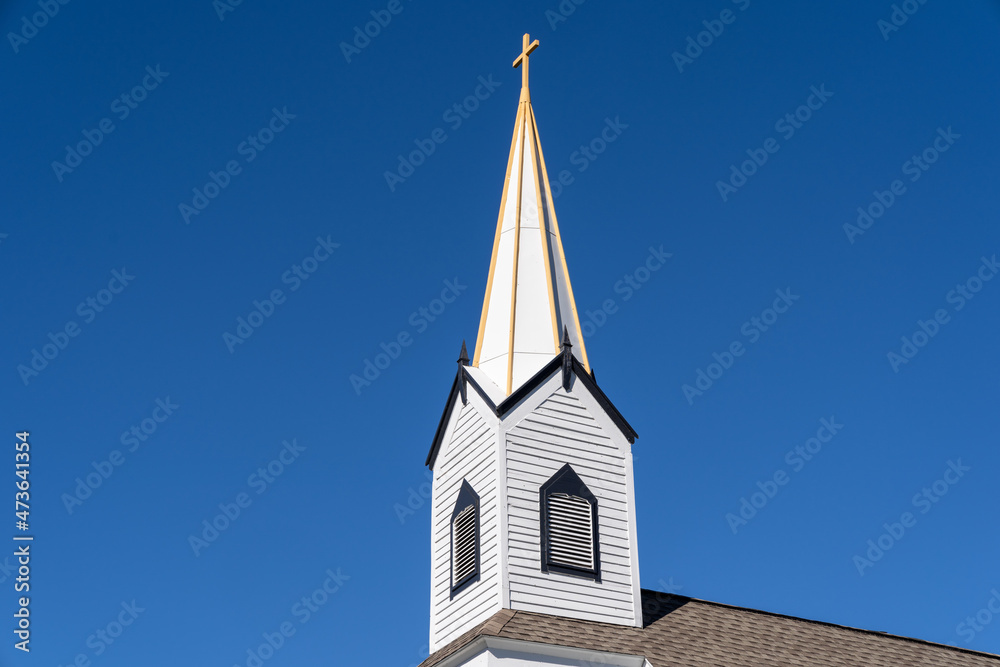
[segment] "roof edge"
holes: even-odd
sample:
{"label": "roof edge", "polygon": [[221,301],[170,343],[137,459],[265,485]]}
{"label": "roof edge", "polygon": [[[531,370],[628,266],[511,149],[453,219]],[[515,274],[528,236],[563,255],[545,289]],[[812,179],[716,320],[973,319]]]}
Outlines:
{"label": "roof edge", "polygon": [[708,605],[758,614],[852,631],[874,636],[917,643],[1000,660],[1000,655],[922,639],[880,631],[861,628],[825,621],[795,616],[782,613],[702,599],[643,588],[640,593],[667,596],[678,600],[691,601]]}
{"label": "roof edge", "polygon": [[460,366],[450,390],[445,408],[436,431],[432,445],[425,461],[425,465],[433,470],[434,463],[449,420],[454,406],[454,399],[460,388],[459,381],[463,374],[463,367]]}

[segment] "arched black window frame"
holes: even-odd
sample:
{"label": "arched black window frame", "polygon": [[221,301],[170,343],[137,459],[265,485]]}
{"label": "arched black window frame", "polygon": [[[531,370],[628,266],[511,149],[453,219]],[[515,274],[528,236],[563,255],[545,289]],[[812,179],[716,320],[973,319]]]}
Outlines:
{"label": "arched black window frame", "polygon": [[[542,486],[539,493],[541,546],[541,571],[546,572],[555,572],[589,578],[600,584],[600,559],[598,521],[598,502],[595,496],[568,463],[567,463],[546,482]],[[592,522],[592,549],[594,568],[591,570],[552,563],[549,559],[548,508],[547,497],[554,493],[565,493],[586,499],[590,503]]]}
{"label": "arched black window frame", "polygon": [[[480,499],[467,480],[463,480],[449,524],[449,529],[451,546],[450,551],[449,576],[451,581],[451,594],[452,598],[466,588],[479,581],[481,572],[480,533]],[[455,565],[454,522],[459,513],[471,504],[474,504],[475,527],[474,532],[475,554],[475,570],[459,582],[454,581]]]}

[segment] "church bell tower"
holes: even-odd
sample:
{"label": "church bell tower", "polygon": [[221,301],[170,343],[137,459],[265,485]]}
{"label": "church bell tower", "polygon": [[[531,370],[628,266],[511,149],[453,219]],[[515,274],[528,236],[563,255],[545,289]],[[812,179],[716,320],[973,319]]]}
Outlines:
{"label": "church bell tower", "polygon": [[637,435],[595,382],[578,317],[528,86],[529,56],[540,43],[524,34],[522,50],[512,66],[522,68],[522,82],[478,334],[471,361],[463,344],[455,379],[426,463],[433,472],[431,563],[430,648],[432,653],[502,610],[525,611],[634,627],[642,627],[631,446]]}

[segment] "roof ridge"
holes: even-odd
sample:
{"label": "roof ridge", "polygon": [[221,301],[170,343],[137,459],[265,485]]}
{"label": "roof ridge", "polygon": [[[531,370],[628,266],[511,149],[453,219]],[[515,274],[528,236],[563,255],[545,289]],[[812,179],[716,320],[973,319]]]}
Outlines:
{"label": "roof ridge", "polygon": [[642,592],[669,596],[680,599],[703,603],[714,606],[756,613],[764,615],[843,629],[880,637],[902,640],[961,652],[1000,660],[1000,655],[941,643],[908,636],[844,625],[827,621],[806,618],[782,613],[719,602],[648,589],[642,588]]}

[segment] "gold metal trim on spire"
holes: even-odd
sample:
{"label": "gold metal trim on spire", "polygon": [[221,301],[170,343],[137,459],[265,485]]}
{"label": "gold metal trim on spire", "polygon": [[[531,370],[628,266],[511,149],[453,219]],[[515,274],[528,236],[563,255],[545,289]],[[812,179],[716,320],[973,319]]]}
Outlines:
{"label": "gold metal trim on spire", "polygon": [[513,161],[523,114],[523,106],[519,105],[513,133],[506,172],[491,259],[490,268],[477,339],[472,366],[479,367],[487,317],[492,291],[506,205],[507,194],[513,165]]}
{"label": "gold metal trim on spire", "polygon": [[[533,109],[529,106],[528,110],[535,130],[534,140],[537,147],[541,174],[541,180],[544,184],[545,191],[552,219],[552,232],[555,238],[554,256],[558,255],[563,269],[569,301],[572,309],[572,314],[563,314],[564,321],[570,315],[578,334],[577,341],[582,363],[585,369],[589,372],[590,368],[585,346],[582,328],[580,324],[571,282],[559,231],[555,209],[543,153],[535,119]],[[554,324],[556,344],[556,350],[560,348],[558,324]],[[553,319],[555,316],[555,302],[552,301]],[[554,281],[550,281],[550,288],[554,291]],[[555,299],[558,295],[553,295]]]}
{"label": "gold metal trim on spire", "polygon": [[[514,220],[514,236],[512,281],[510,305],[508,344],[507,374],[506,391],[508,395],[512,392],[514,351],[515,329],[520,244],[522,192],[523,186],[525,153],[527,136],[526,138],[527,113],[522,112],[518,114],[522,117],[520,132],[522,149],[518,166],[516,197],[516,204]],[[525,58],[525,68],[528,62]],[[524,108],[523,102],[520,107]]]}

